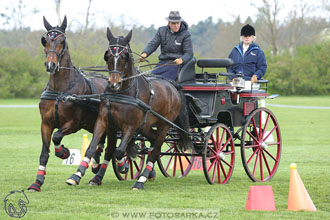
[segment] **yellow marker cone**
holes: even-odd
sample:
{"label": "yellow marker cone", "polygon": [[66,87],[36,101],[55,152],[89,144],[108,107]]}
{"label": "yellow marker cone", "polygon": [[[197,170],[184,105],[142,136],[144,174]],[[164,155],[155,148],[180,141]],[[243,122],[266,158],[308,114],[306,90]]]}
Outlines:
{"label": "yellow marker cone", "polygon": [[85,134],[83,135],[83,139],[81,151],[81,162],[82,160],[85,155],[86,151],[89,146],[90,142],[89,144],[88,136],[89,135]]}
{"label": "yellow marker cone", "polygon": [[301,210],[310,211],[316,211],[316,208],[313,203],[296,169],[297,167],[295,163],[292,163],[290,166],[291,169],[290,174],[290,184],[289,188],[288,205],[288,210],[297,211]]}

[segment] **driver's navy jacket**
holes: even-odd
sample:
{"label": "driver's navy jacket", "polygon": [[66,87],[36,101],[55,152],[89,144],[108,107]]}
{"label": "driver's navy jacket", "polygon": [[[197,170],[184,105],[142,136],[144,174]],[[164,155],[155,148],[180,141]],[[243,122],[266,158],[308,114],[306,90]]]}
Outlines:
{"label": "driver's navy jacket", "polygon": [[156,34],[152,40],[148,43],[146,47],[143,51],[149,56],[151,54],[157,49],[160,44],[161,47],[161,53],[158,57],[160,61],[173,61],[178,58],[182,58],[185,65],[193,56],[193,49],[192,45],[191,36],[188,30],[188,24],[182,20],[180,28],[178,32],[172,32],[169,26],[163,26],[159,28]]}
{"label": "driver's navy jacket", "polygon": [[[251,80],[252,75],[257,75],[257,78],[260,79],[265,75],[267,67],[266,60],[264,53],[259,47],[257,44],[253,43],[250,44],[248,49],[247,50],[243,56],[243,54],[242,41],[240,44],[234,47],[229,56],[234,62],[233,66],[229,67],[227,67],[227,72],[236,74],[237,73],[242,73],[245,80]],[[232,78],[230,79],[235,78],[235,74]]]}

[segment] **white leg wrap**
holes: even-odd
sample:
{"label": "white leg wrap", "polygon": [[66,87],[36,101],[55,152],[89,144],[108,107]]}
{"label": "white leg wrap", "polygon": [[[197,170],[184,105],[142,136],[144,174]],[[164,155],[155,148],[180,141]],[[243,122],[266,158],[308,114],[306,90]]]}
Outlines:
{"label": "white leg wrap", "polygon": [[153,168],[154,164],[153,163],[149,161],[147,164],[148,165]]}
{"label": "white leg wrap", "polygon": [[46,171],[46,167],[41,165],[40,164],[38,169],[44,171]]}
{"label": "white leg wrap", "polygon": [[98,165],[94,158],[91,159],[92,163],[92,167],[95,168],[98,166]]}
{"label": "white leg wrap", "polygon": [[61,146],[62,145],[55,145],[55,149],[59,149]]}
{"label": "white leg wrap", "polygon": [[82,161],[86,162],[88,165],[90,163],[90,159],[86,157],[84,157]]}
{"label": "white leg wrap", "polygon": [[108,165],[109,163],[109,161],[105,160],[104,159],[102,163]]}
{"label": "white leg wrap", "polygon": [[76,172],[76,176],[77,174],[81,179],[82,175],[81,172],[77,171],[79,172]]}
{"label": "white leg wrap", "polygon": [[140,176],[137,182],[140,182],[145,183],[147,180],[147,178],[143,176]]}

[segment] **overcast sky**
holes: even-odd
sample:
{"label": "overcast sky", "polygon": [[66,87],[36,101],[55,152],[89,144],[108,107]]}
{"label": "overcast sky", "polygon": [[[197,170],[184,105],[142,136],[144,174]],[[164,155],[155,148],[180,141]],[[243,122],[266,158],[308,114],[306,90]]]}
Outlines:
{"label": "overcast sky", "polygon": [[[187,21],[189,25],[196,24],[212,15],[214,23],[219,19],[226,21],[232,21],[240,14],[242,22],[249,16],[255,21],[258,12],[256,6],[262,5],[262,0],[255,0],[251,1],[245,0],[150,0],[92,0],[90,11],[90,24],[102,27],[107,26],[109,18],[118,25],[123,21],[127,26],[136,25],[143,25],[147,27],[153,24],[157,27],[167,24],[165,20],[171,10],[179,10],[183,18]],[[52,25],[57,25],[57,18],[54,0],[22,0],[26,7],[22,12],[29,15],[24,17],[24,26],[31,27],[32,30],[40,29],[44,29],[42,19],[44,15]],[[62,0],[61,7],[61,16],[67,15],[68,21],[74,27],[84,24],[88,4],[88,0]],[[298,3],[302,1],[308,2],[315,5],[320,5],[321,0],[316,0],[310,1],[304,0],[280,0],[282,9],[281,18],[285,19],[289,12],[294,7],[294,3]],[[9,12],[6,8],[12,8],[18,5],[19,0],[0,0],[0,13]],[[30,14],[33,9],[41,10],[36,14]],[[311,13],[318,17],[317,10],[313,10]]]}

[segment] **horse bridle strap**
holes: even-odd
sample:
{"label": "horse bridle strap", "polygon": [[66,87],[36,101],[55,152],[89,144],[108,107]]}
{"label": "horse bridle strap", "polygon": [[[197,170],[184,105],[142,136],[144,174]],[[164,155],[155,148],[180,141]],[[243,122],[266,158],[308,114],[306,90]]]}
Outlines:
{"label": "horse bridle strap", "polygon": [[[45,33],[50,39],[54,41],[55,40],[62,36],[64,36],[66,40],[66,36],[65,33],[59,30],[53,29],[51,30],[50,30],[46,33]],[[64,47],[61,52],[62,53],[57,53],[54,49],[50,49],[50,50],[46,52],[46,56],[50,53],[52,52],[55,53],[58,58],[59,61],[67,49],[67,45],[64,39]],[[55,34],[54,36],[54,33],[58,33],[60,34]]]}
{"label": "horse bridle strap", "polygon": [[[129,45],[125,46],[124,46],[117,44],[112,44],[111,46],[110,44],[108,49],[110,53],[114,58],[114,70],[109,70],[109,73],[117,73],[122,75],[125,71],[128,66],[129,58],[129,57],[127,58],[125,62],[125,66],[123,70],[124,71],[118,71],[117,68],[117,62],[120,55],[124,52],[126,52],[130,57],[129,51],[130,53],[130,49]],[[120,51],[119,48],[122,48]],[[114,54],[113,52],[114,49]]]}

